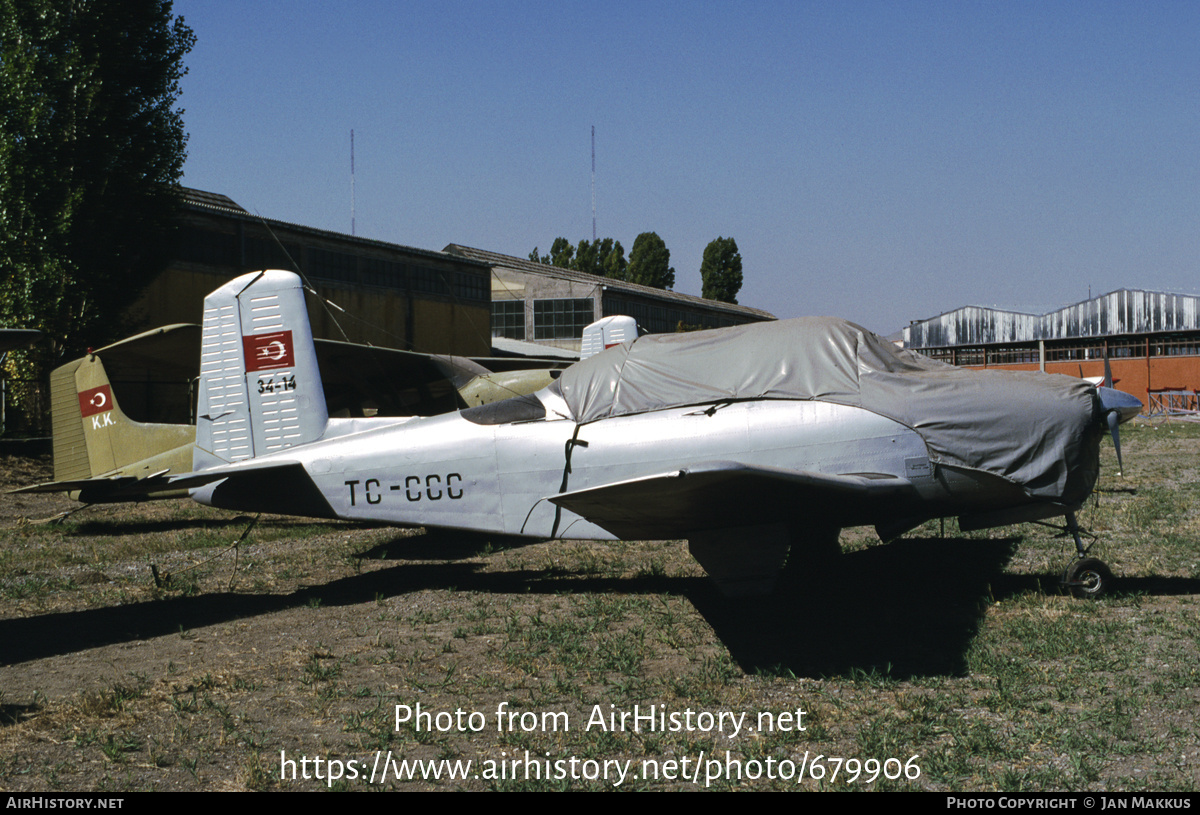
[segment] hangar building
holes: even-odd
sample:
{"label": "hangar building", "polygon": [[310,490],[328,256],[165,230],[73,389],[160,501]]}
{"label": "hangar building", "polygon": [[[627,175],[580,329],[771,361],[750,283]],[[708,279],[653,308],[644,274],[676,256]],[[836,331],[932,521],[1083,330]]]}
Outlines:
{"label": "hangar building", "polygon": [[493,337],[578,352],[583,327],[604,316],[623,314],[634,317],[642,328],[653,333],[677,331],[679,327],[710,328],[775,319],[766,311],[610,279],[453,243],[436,252],[307,227],[253,215],[224,195],[184,188],[178,248],[166,271],[151,284],[131,313],[132,322],[143,329],[173,323],[200,323],[203,297],[224,282],[247,271],[265,268],[301,269],[323,297],[345,310],[346,314],[310,311],[316,337],[428,352],[483,356],[492,354]]}
{"label": "hangar building", "polygon": [[307,227],[252,215],[226,196],[185,188],[176,253],[165,272],[151,284],[129,314],[133,323],[145,329],[173,323],[200,323],[204,295],[244,272],[267,268],[300,269],[320,294],[346,312],[309,309],[316,337],[411,350],[484,357],[490,354],[490,266],[472,259]]}
{"label": "hangar building", "polygon": [[645,286],[451,243],[443,250],[446,254],[486,263],[492,268],[491,289],[492,337],[533,343],[578,352],[583,328],[600,318],[613,315],[627,315],[635,318],[640,327],[651,333],[675,332],[681,328],[714,328],[775,319],[773,315],[758,309]]}
{"label": "hangar building", "polygon": [[914,321],[902,331],[904,346],[934,358],[962,366],[1031,370],[1090,377],[1103,376],[1105,355],[1110,361],[1115,387],[1141,399],[1148,407],[1148,414],[1195,411],[1200,390],[1200,296],[1122,289],[1039,315],[967,306],[924,320]]}

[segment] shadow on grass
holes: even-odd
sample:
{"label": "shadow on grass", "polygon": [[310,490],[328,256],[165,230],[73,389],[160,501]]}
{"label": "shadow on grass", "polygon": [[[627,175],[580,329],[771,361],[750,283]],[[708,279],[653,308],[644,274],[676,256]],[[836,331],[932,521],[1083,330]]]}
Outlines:
{"label": "shadow on grass", "polygon": [[210,529],[243,528],[247,525],[248,521],[242,518],[214,518],[198,519],[170,518],[162,520],[145,520],[137,521],[115,520],[89,520],[75,522],[66,535],[70,537],[90,536],[103,537],[114,537],[120,535],[152,534]]}
{"label": "shadow on grass", "polygon": [[537,539],[480,532],[438,529],[427,529],[423,533],[401,537],[379,544],[357,555],[362,558],[372,560],[432,560],[441,561],[470,558],[543,542]]}
{"label": "shadow on grass", "polygon": [[308,529],[326,526],[330,532],[336,532],[340,527],[357,528],[376,528],[379,524],[358,524],[351,522],[332,522],[299,517],[268,515],[256,521],[252,515],[236,515],[238,516],[172,517],[161,519],[92,519],[75,521],[66,534],[71,537],[88,536],[97,537],[230,529],[237,531],[243,530],[253,522],[259,530],[280,530],[285,531],[298,528]]}
{"label": "shadow on grass", "polygon": [[28,704],[4,703],[0,703],[0,725],[12,725],[33,717],[42,709],[41,705],[36,703]]}
{"label": "shadow on grass", "polygon": [[1016,539],[994,540],[935,539],[914,538],[844,554],[827,569],[794,577],[777,587],[773,597],[739,604],[726,602],[714,594],[694,598],[694,603],[744,670],[814,677],[863,672],[900,679],[918,675],[959,675],[966,672],[965,654],[994,595],[993,587],[1016,548]]}
{"label": "shadow on grass", "polygon": [[[499,595],[616,593],[684,595],[693,603],[744,670],[817,677],[863,671],[899,679],[916,675],[958,675],[965,672],[965,654],[989,602],[1028,591],[1057,592],[1058,575],[1005,575],[1002,570],[1015,549],[1015,540],[908,539],[843,555],[832,568],[796,578],[766,599],[730,600],[721,596],[707,579],[654,576],[628,578],[594,577],[566,566],[483,573],[478,563],[403,563],[284,594],[217,593],[0,621],[0,664],[11,664],[123,642],[142,640],[321,602],[321,606],[354,605],[426,590],[455,590]],[[1200,593],[1200,580],[1146,578],[1120,589],[1157,594]],[[421,547],[436,544],[400,538],[363,556],[418,558]],[[478,553],[478,539],[454,543],[467,554]],[[443,541],[436,542],[441,559],[452,555]]]}

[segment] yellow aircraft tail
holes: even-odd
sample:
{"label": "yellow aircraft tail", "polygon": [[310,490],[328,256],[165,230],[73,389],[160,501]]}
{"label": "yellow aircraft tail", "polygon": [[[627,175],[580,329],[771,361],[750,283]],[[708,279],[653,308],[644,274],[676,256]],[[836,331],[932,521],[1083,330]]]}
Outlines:
{"label": "yellow aircraft tail", "polygon": [[128,418],[118,404],[102,361],[94,354],[62,365],[51,374],[51,397],[54,469],[56,482],[76,482],[88,479],[121,476],[140,478],[166,470],[174,474],[186,472],[191,468],[191,451],[195,430],[187,425],[140,423]]}

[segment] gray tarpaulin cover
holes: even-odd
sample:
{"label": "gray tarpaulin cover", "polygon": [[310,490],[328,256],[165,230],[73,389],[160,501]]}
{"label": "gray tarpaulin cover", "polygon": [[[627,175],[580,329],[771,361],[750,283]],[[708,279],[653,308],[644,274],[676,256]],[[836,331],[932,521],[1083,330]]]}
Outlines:
{"label": "gray tarpaulin cover", "polygon": [[1030,372],[969,371],[904,350],[853,323],[834,318],[814,317],[761,323],[703,332],[641,336],[566,369],[557,383],[577,422],[586,423],[605,418],[728,400],[767,399],[819,400],[863,408],[911,427],[924,438],[932,461],[990,472],[1022,484],[1031,495],[1050,498],[1062,497],[1067,486],[1066,460],[1079,460],[1076,448],[1090,442],[1099,407],[1093,386],[1081,379]]}

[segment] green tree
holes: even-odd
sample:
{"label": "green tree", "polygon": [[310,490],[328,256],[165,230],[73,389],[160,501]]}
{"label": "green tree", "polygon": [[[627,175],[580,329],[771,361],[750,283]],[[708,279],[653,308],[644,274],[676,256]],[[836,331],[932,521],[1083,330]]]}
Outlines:
{"label": "green tree", "polygon": [[560,237],[554,240],[549,255],[539,255],[538,246],[528,255],[528,259],[535,262],[583,271],[591,274],[624,280],[627,265],[622,244],[611,238],[599,239],[593,242],[583,239],[576,246],[572,246],[566,238]]}
{"label": "green tree", "polygon": [[670,253],[661,237],[652,231],[638,234],[631,249],[625,278],[632,282],[663,289],[672,289],[675,281],[675,270],[669,265]]}
{"label": "green tree", "polygon": [[574,253],[574,248],[566,238],[562,237],[557,237],[553,243],[550,251],[549,260],[550,264],[564,268],[572,268]]}
{"label": "green tree", "polygon": [[571,267],[594,275],[623,280],[627,264],[621,243],[611,238],[605,238],[590,242],[582,239],[575,250],[575,260]]}
{"label": "green tree", "polygon": [[571,268],[588,273],[597,275],[601,273],[598,251],[600,246],[600,241],[592,242],[582,238],[576,247],[574,258]]}
{"label": "green tree", "polygon": [[705,249],[700,270],[702,281],[702,296],[707,299],[737,304],[737,295],[743,283],[742,260],[735,239],[719,237],[709,243]]}
{"label": "green tree", "polygon": [[599,274],[612,279],[623,280],[627,279],[627,264],[622,243],[606,237],[601,243],[599,252],[600,266]]}
{"label": "green tree", "polygon": [[186,143],[181,110],[175,107],[186,70],[182,61],[196,39],[181,18],[173,19],[170,0],[0,0],[0,325],[42,329],[50,341],[30,351],[21,372],[41,378],[58,360],[122,336],[121,316],[168,260]]}

